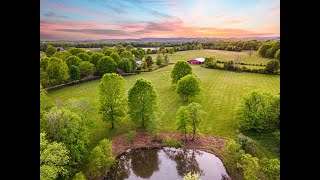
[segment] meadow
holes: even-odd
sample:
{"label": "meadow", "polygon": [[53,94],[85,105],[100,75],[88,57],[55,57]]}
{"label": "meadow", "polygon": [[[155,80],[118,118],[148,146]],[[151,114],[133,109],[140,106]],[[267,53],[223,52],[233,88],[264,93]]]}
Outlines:
{"label": "meadow", "polygon": [[[204,49],[202,50],[197,50],[181,51],[175,52],[175,53],[171,55],[169,53],[169,59],[171,63],[174,63],[180,60],[182,60],[186,61],[191,59],[198,58],[203,57],[201,58],[210,57],[215,57],[216,59],[217,60],[225,62],[227,61],[234,60],[238,59],[240,56],[240,62],[248,64],[259,64],[266,65],[269,61],[273,60],[271,59],[265,58],[258,55],[257,51],[252,51],[251,57],[250,55],[250,51],[245,51],[237,52],[233,51],[215,50]],[[151,54],[150,56],[155,60],[157,56],[157,54]]]}
{"label": "meadow", "polygon": [[[137,75],[125,76],[127,91],[135,82],[139,78],[143,78],[152,82],[159,96],[159,103],[160,109],[163,113],[160,129],[161,132],[176,132],[175,116],[178,109],[181,105],[186,105],[192,101],[200,103],[207,114],[203,120],[200,129],[201,134],[213,135],[218,137],[227,138],[236,138],[237,134],[236,131],[238,126],[235,118],[234,111],[235,107],[240,103],[243,96],[253,90],[262,90],[274,94],[279,94],[280,90],[280,75],[272,75],[249,73],[240,73],[222,70],[210,69],[204,68],[197,65],[192,65],[193,72],[201,81],[202,90],[198,96],[190,99],[188,103],[184,102],[175,91],[175,85],[172,85],[170,75],[173,65],[170,65],[152,72],[143,72]],[[102,139],[106,137],[113,138],[136,128],[127,115],[117,126],[115,130],[110,130],[110,125],[102,121],[98,113],[98,102],[99,100],[98,87],[100,80],[95,81],[87,82],[62,89],[49,92],[48,95],[59,103],[63,103],[70,98],[86,98],[93,104],[94,109],[90,116],[95,123],[92,132],[90,149],[96,145]],[[258,141],[260,149],[264,153],[266,157],[273,158],[281,156],[276,150],[277,145],[272,135],[268,134],[263,134],[249,133],[250,136]],[[177,54],[185,53],[181,60],[183,60],[192,54],[195,58],[197,52],[203,52],[207,50],[199,50],[201,51],[181,52],[176,53],[171,57],[177,57]],[[259,62],[265,62],[265,58],[260,58]],[[253,61],[250,57],[247,62]],[[208,51],[212,55],[214,52]]]}

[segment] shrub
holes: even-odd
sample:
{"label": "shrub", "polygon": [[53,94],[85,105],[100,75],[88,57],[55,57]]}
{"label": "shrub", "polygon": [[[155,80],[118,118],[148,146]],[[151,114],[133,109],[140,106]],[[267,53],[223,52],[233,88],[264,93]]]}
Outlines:
{"label": "shrub", "polygon": [[168,147],[173,147],[178,148],[182,147],[181,142],[177,140],[170,138],[164,138],[163,141],[164,145]]}
{"label": "shrub", "polygon": [[279,60],[271,60],[273,61],[269,61],[266,66],[264,70],[266,73],[271,74],[277,74],[280,68],[280,64]]}
{"label": "shrub", "polygon": [[137,133],[136,131],[129,131],[126,135],[125,137],[126,141],[126,143],[131,143],[132,144],[135,137],[136,137]]}
{"label": "shrub", "polygon": [[260,160],[260,163],[261,171],[264,173],[265,177],[269,179],[280,180],[280,163],[279,159],[270,159],[264,158]]}
{"label": "shrub", "polygon": [[84,77],[91,75],[93,75],[94,71],[95,71],[94,64],[93,64],[88,61],[84,61],[80,63],[79,67],[81,76]]}
{"label": "shrub", "polygon": [[236,117],[240,122],[240,126],[246,130],[252,130],[261,132],[264,131],[273,131],[280,128],[280,97],[265,92],[259,91],[253,91],[244,97],[242,101],[239,105],[236,110]]}
{"label": "shrub", "polygon": [[76,173],[72,179],[73,180],[86,180],[86,179],[85,175],[81,172],[78,172],[77,175]]}
{"label": "shrub", "polygon": [[244,135],[240,133],[238,136],[237,141],[241,146],[243,150],[245,150],[246,153],[249,153],[254,155],[256,154],[255,152],[257,147],[256,146],[256,142],[252,139],[251,138]]}

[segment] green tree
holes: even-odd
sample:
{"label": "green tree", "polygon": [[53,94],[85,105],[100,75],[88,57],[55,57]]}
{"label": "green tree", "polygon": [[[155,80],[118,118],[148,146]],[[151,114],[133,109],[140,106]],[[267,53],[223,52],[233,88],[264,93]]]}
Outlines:
{"label": "green tree", "polygon": [[51,46],[47,46],[49,47],[46,49],[46,56],[49,57],[50,57],[58,51],[55,50],[57,49]]}
{"label": "green tree", "polygon": [[135,83],[130,89],[128,93],[128,99],[129,113],[132,120],[136,123],[141,123],[141,127],[144,129],[148,128],[150,122],[154,120],[155,118],[156,112],[158,108],[157,100],[158,98],[157,92],[155,91],[153,86],[151,82],[143,79],[138,79]]}
{"label": "green tree", "polygon": [[147,56],[146,61],[148,67],[151,67],[153,63],[152,57],[151,56]]}
{"label": "green tree", "polygon": [[121,60],[118,64],[118,68],[127,73],[131,72],[132,70],[132,63],[129,59],[125,58]]}
{"label": "green tree", "polygon": [[278,49],[275,54],[274,57],[276,59],[280,60],[280,49]]}
{"label": "green tree", "polygon": [[64,108],[53,107],[47,112],[41,120],[41,124],[44,130],[47,134],[47,136],[50,140],[64,143],[70,152],[70,165],[75,165],[80,162],[84,154],[87,150],[87,145],[89,142],[89,133],[86,124],[86,120],[82,118],[73,112],[68,109]]}
{"label": "green tree", "polygon": [[138,66],[137,62],[133,59],[129,59],[131,62],[132,72],[135,72]]}
{"label": "green tree", "polygon": [[[46,112],[51,109],[54,105],[53,100],[49,97],[47,95],[46,91],[43,89],[41,83],[40,86],[40,119],[42,118],[45,113]],[[41,128],[40,129],[41,131]]]}
{"label": "green tree", "polygon": [[127,51],[131,51],[134,47],[131,45],[127,45],[126,48]]}
{"label": "green tree", "polygon": [[184,134],[185,140],[186,142],[187,138],[186,136],[189,130],[190,114],[186,106],[180,106],[179,110],[178,111],[176,116],[178,127],[177,129],[182,133]]}
{"label": "green tree", "polygon": [[110,58],[111,56],[115,62],[118,63],[119,63],[121,59],[118,53],[116,52],[114,52],[110,54]]}
{"label": "green tree", "polygon": [[280,163],[279,159],[272,159],[262,158],[259,163],[262,171],[268,179],[271,179],[280,180]]}
{"label": "green tree", "polygon": [[100,113],[102,117],[103,120],[108,122],[112,124],[112,129],[114,128],[114,124],[119,121],[119,119],[125,115],[126,101],[125,97],[126,87],[125,81],[123,77],[114,73],[111,74],[107,73],[108,74],[104,74],[99,85],[100,103]]}
{"label": "green tree", "polygon": [[190,121],[193,137],[192,136],[192,141],[193,141],[201,122],[205,111],[201,110],[202,108],[200,104],[193,102],[187,106],[190,116]]}
{"label": "green tree", "polygon": [[117,52],[113,49],[110,49],[110,48],[106,50],[105,49],[104,54],[106,56],[110,56],[112,53]]}
{"label": "green tree", "polygon": [[70,53],[73,55],[75,55],[75,56],[80,53],[86,53],[86,51],[85,50],[80,48],[76,48],[72,47],[73,48],[69,48],[68,51]]}
{"label": "green tree", "polygon": [[69,152],[68,150],[63,143],[51,142],[50,142],[45,138],[46,134],[44,133],[40,133],[40,179],[43,180],[52,180],[57,179],[59,175],[63,176],[67,175],[68,171],[66,167],[69,162],[69,155],[68,157]]}
{"label": "green tree", "polygon": [[167,53],[167,49],[163,49],[160,51],[163,56]]}
{"label": "green tree", "polygon": [[191,74],[189,74],[179,80],[176,88],[176,92],[182,97],[183,97],[185,101],[188,101],[190,96],[191,97],[192,97],[200,93],[200,89],[201,91],[200,82],[196,76]]}
{"label": "green tree", "polygon": [[122,53],[121,51],[120,57],[123,58],[127,58],[131,60],[132,58],[134,61],[134,57],[133,54],[129,51],[123,51]]}
{"label": "green tree", "polygon": [[97,66],[98,62],[104,55],[100,53],[94,52],[91,56],[91,61],[90,62],[96,66]]}
{"label": "green tree", "polygon": [[51,84],[49,82],[49,78],[48,74],[44,69],[40,67],[40,82],[43,86],[47,87],[47,85]]}
{"label": "green tree", "polygon": [[236,109],[236,117],[239,121],[240,127],[246,130],[252,130],[260,132],[265,131],[274,131],[280,127],[280,98],[271,94],[265,92],[259,91],[253,91],[246,95]]}
{"label": "green tree", "polygon": [[115,160],[113,156],[112,158],[112,143],[108,139],[104,139],[98,143],[100,144],[96,146],[91,152],[88,158],[88,171],[90,175],[91,178],[89,179],[97,179],[103,175],[105,175],[115,163]]}
{"label": "green tree", "polygon": [[68,66],[69,67],[73,65],[78,66],[79,66],[79,65],[82,61],[79,57],[75,56],[69,56],[71,57],[67,58],[66,63]]}
{"label": "green tree", "polygon": [[248,154],[243,154],[241,158],[241,164],[238,164],[239,167],[243,169],[244,173],[244,179],[247,180],[259,180],[262,175],[262,173],[260,169],[259,160],[257,157],[252,157],[252,155]]}
{"label": "green tree", "polygon": [[47,70],[46,71],[48,75],[49,79],[49,83],[62,83],[68,80],[69,76],[68,71],[68,67],[66,63],[62,59],[55,57],[51,57],[48,62]]}
{"label": "green tree", "polygon": [[43,58],[41,58],[40,61],[40,68],[43,68],[41,69],[46,70],[48,65],[48,63],[50,59],[51,58],[45,57]]}
{"label": "green tree", "polygon": [[164,54],[166,55],[164,56],[163,60],[167,65],[169,63],[169,59],[168,54]]}
{"label": "green tree", "polygon": [[174,55],[174,48],[170,48],[168,51],[168,53],[172,55],[173,53]]}
{"label": "green tree", "polygon": [[60,58],[65,61],[67,61],[65,60],[71,56],[73,55],[71,53],[62,51],[63,52],[55,52],[52,56],[52,57],[56,57]]}
{"label": "green tree", "polygon": [[156,59],[156,63],[159,67],[163,62],[163,60],[161,54],[158,54],[157,58]]}
{"label": "green tree", "polygon": [[115,73],[117,69],[117,65],[115,61],[109,56],[104,56],[106,57],[101,58],[98,63],[97,68],[98,73],[102,76],[103,75],[106,73]]}
{"label": "green tree", "polygon": [[76,80],[80,79],[80,70],[78,66],[72,65],[71,65],[69,69],[69,75],[72,80]]}
{"label": "green tree", "polygon": [[268,49],[269,49],[273,46],[272,45],[268,43],[264,43],[266,44],[263,44],[259,47],[258,52],[259,55],[263,57],[266,57],[266,53]]}
{"label": "green tree", "polygon": [[147,69],[147,63],[145,62],[143,62],[141,66],[142,69],[145,70]]}
{"label": "green tree", "polygon": [[269,58],[274,58],[274,57],[276,53],[280,48],[280,41],[276,41],[278,42],[275,42],[269,50],[270,51],[269,54]]}
{"label": "green tree", "polygon": [[279,60],[272,60],[268,62],[265,68],[265,72],[269,74],[277,74],[279,72],[280,68],[280,64]]}
{"label": "green tree", "polygon": [[77,172],[79,173],[76,173],[72,179],[73,180],[86,180],[86,176],[81,172]]}
{"label": "green tree", "polygon": [[178,61],[174,66],[172,71],[171,72],[172,83],[176,83],[183,77],[189,74],[192,74],[192,69],[189,63],[185,61]]}
{"label": "green tree", "polygon": [[88,61],[84,61],[80,63],[79,67],[81,76],[84,77],[91,75],[93,75],[94,71],[95,71],[94,64],[93,64]]}
{"label": "green tree", "polygon": [[77,58],[78,56],[82,61],[86,61],[90,62],[91,60],[91,56],[86,53],[81,53],[77,54]]}

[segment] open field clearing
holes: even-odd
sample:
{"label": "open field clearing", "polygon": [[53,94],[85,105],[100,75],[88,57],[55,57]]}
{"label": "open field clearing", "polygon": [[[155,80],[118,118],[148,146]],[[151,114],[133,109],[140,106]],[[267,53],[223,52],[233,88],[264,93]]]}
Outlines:
{"label": "open field clearing", "polygon": [[[210,57],[214,57],[219,61],[223,61],[236,60],[240,55],[240,62],[250,64],[261,64],[266,65],[272,59],[264,58],[258,55],[257,51],[252,51],[252,55],[250,57],[249,52],[250,51],[245,51],[237,52],[233,51],[215,50],[210,50],[207,49],[203,50],[198,50],[180,51],[176,52],[172,55],[168,54],[170,62],[174,63],[180,60],[182,60],[186,61],[191,59],[198,58],[203,57],[201,58]],[[157,54],[151,54],[152,59],[155,61]]]}
{"label": "open field clearing", "polygon": [[[173,65],[170,65],[153,72],[144,72],[138,75],[129,76],[125,76],[127,91],[135,82],[139,78],[143,78],[152,82],[158,94],[160,108],[163,112],[162,123],[160,132],[176,132],[175,116],[180,105],[186,105],[192,101],[200,103],[208,115],[203,120],[200,128],[201,134],[208,134],[225,138],[236,138],[237,122],[234,115],[234,109],[240,103],[242,96],[253,90],[262,90],[277,95],[280,91],[280,76],[276,75],[270,75],[250,73],[240,73],[221,70],[209,69],[201,67],[197,65],[192,66],[194,74],[200,78],[202,90],[198,97],[191,98],[187,104],[181,99],[175,91],[175,85],[172,85],[170,75]],[[94,104],[95,108],[91,117],[94,119],[96,127],[92,129],[93,135],[91,141],[93,147],[102,139],[106,137],[111,138],[124,133],[130,130],[134,129],[135,125],[130,121],[129,117],[125,117],[121,123],[116,125],[116,130],[110,130],[110,125],[101,120],[97,110],[99,98],[98,87],[100,80],[83,83],[48,93],[50,97],[63,103],[70,98],[86,98]],[[270,135],[264,135],[256,136],[252,133],[252,137],[258,140],[261,145],[261,149],[265,152],[266,156],[273,157],[277,157],[278,153],[274,152],[272,148],[276,147],[274,141]]]}

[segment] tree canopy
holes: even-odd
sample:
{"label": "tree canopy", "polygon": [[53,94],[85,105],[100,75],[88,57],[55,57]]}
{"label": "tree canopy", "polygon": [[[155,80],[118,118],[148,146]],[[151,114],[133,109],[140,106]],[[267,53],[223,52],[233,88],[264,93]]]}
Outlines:
{"label": "tree canopy", "polygon": [[183,77],[179,80],[176,88],[176,92],[187,101],[189,100],[189,97],[192,97],[198,94],[199,94],[200,90],[201,90],[200,86],[200,82],[196,76],[191,74],[189,74]]}
{"label": "tree canopy", "polygon": [[172,71],[171,72],[172,83],[176,83],[183,77],[189,74],[192,74],[192,69],[189,63],[185,61],[178,61],[174,66]]}

